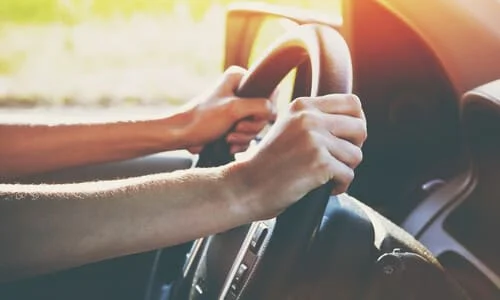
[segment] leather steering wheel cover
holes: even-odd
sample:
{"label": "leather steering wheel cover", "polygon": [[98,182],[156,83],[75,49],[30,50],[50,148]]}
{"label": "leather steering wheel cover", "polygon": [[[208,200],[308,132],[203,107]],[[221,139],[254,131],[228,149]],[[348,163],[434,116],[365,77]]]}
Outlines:
{"label": "leather steering wheel cover", "polygon": [[[344,40],[339,33],[330,27],[319,25],[303,25],[296,28],[274,44],[266,54],[252,66],[236,92],[239,97],[268,97],[274,90],[279,83],[294,67],[298,67],[297,72],[297,77],[307,79],[302,89],[295,89],[294,97],[305,96],[319,96],[332,93],[352,93],[352,66],[348,48]],[[275,225],[264,245],[254,267],[250,269],[248,279],[243,286],[237,299],[277,299],[284,298],[284,291],[291,278],[294,264],[307,249],[320,223],[332,187],[331,183],[313,190],[277,218]],[[221,139],[207,146],[199,158],[214,163],[206,158],[211,155],[220,155],[217,164],[231,161],[230,153],[215,153],[217,149],[224,151],[228,148],[225,140]],[[228,292],[231,279],[239,263],[237,259],[233,264],[219,299],[225,298],[224,293]],[[207,248],[199,253],[206,256]],[[210,243],[206,243],[206,247],[210,248]]]}
{"label": "leather steering wheel cover", "polygon": [[329,27],[318,25],[301,25],[280,39],[250,68],[248,73],[243,79],[236,93],[239,97],[269,97],[282,79],[294,68],[309,59],[311,82],[308,83],[310,90],[307,94],[294,96],[318,96],[333,93],[352,93],[352,65],[348,47],[338,32]]}

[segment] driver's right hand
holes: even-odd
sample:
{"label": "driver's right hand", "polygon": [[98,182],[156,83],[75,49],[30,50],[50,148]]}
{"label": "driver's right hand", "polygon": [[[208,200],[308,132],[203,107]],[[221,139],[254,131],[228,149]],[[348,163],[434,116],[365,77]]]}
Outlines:
{"label": "driver's right hand", "polygon": [[355,95],[335,94],[318,97],[298,98],[291,103],[288,114],[278,116],[277,122],[264,138],[255,152],[242,161],[233,163],[230,167],[231,176],[235,181],[233,185],[239,208],[246,212],[248,217],[253,220],[274,217],[313,189],[333,179],[334,187],[332,194],[344,193],[354,178],[354,170],[362,160],[361,148],[367,136],[366,121],[359,98]]}

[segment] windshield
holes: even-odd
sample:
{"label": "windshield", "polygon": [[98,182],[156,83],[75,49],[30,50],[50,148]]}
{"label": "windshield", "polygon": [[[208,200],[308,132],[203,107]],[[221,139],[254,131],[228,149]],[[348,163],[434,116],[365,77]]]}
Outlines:
{"label": "windshield", "polygon": [[[231,0],[189,1],[177,0],[153,1],[127,0],[2,0],[0,6],[0,107],[63,106],[91,106],[180,105],[198,93],[217,78],[222,66],[225,12],[227,5],[237,1]],[[275,0],[266,2],[303,8],[314,8],[320,11],[338,11],[339,1],[307,0]]]}

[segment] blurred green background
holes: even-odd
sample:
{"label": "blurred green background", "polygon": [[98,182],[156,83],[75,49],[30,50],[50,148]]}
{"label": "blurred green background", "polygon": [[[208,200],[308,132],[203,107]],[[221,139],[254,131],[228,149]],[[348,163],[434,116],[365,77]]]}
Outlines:
{"label": "blurred green background", "polygon": [[[0,106],[63,106],[74,105],[97,106],[155,104],[177,105],[183,103],[200,92],[213,82],[221,72],[225,10],[228,4],[238,0],[0,0]],[[339,0],[271,0],[264,2],[316,10],[337,16],[340,8]],[[280,33],[275,26],[265,26],[261,33],[263,41],[271,40]]]}

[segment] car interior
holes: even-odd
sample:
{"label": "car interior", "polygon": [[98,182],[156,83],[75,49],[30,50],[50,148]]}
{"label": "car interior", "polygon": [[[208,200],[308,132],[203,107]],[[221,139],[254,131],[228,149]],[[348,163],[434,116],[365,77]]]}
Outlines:
{"label": "car interior", "polygon": [[[117,258],[54,273],[1,284],[0,299],[193,299],[500,299],[500,196],[500,187],[496,181],[500,173],[500,24],[500,2],[493,0],[344,0],[341,18],[299,9],[263,3],[236,3],[227,7],[226,20],[224,66],[238,65],[251,70],[238,91],[241,96],[268,96],[292,68],[296,73],[290,98],[331,93],[356,93],[360,98],[367,118],[368,138],[363,148],[364,157],[347,195],[330,196],[328,184],[311,192],[275,219],[265,220],[178,246]],[[199,156],[176,152],[158,154],[122,162],[86,166],[22,178],[17,182],[30,183],[58,183],[121,178],[198,167],[207,167],[225,164],[233,159],[223,141],[219,140],[207,146]],[[256,61],[251,56],[259,32],[269,19],[285,19],[295,24]]]}

